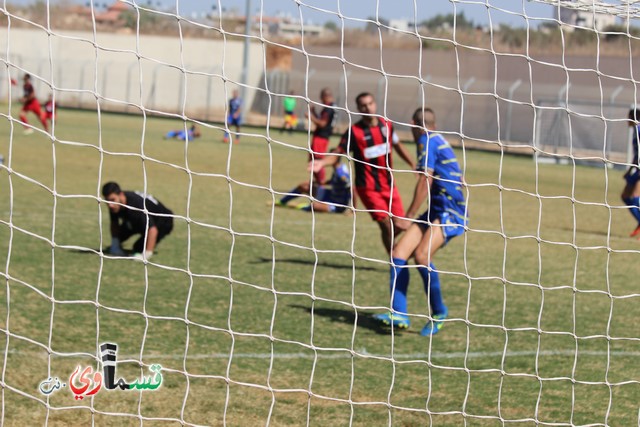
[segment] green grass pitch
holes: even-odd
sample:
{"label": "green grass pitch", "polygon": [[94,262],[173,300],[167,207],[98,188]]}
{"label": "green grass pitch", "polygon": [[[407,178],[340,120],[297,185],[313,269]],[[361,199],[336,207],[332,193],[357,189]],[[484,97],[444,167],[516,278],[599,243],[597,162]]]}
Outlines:
{"label": "green grass pitch", "polygon": [[[517,419],[521,425],[560,424],[630,425],[638,422],[640,337],[635,323],[640,315],[639,242],[627,237],[634,222],[619,200],[623,174],[617,170],[536,164],[529,158],[474,151],[457,151],[469,185],[470,232],[450,243],[435,259],[451,316],[439,335],[427,340],[418,334],[428,312],[419,276],[413,271],[409,295],[412,329],[393,334],[376,326],[369,318],[388,304],[388,263],[377,228],[364,211],[351,216],[313,214],[270,206],[274,191],[283,193],[306,178],[307,137],[248,127],[239,144],[223,145],[219,128],[203,128],[203,137],[190,144],[162,139],[163,132],[183,125],[175,120],[61,110],[53,141],[40,133],[24,137],[18,123],[8,121],[6,105],[0,124],[0,152],[12,169],[0,168],[0,351],[2,418],[6,425],[141,425],[203,424],[208,425],[379,425],[498,426]],[[126,189],[147,190],[176,212],[175,231],[160,244],[151,264],[111,258],[81,248],[97,249],[110,243],[107,207],[96,200],[102,183],[115,179]],[[96,345],[108,341],[119,344],[118,374],[133,379],[155,362],[163,365],[163,386],[155,392],[105,392],[77,402],[67,389],[45,397],[37,388],[50,375],[67,380],[77,364],[97,366]],[[416,178],[406,170],[396,175],[405,203],[409,203]]]}

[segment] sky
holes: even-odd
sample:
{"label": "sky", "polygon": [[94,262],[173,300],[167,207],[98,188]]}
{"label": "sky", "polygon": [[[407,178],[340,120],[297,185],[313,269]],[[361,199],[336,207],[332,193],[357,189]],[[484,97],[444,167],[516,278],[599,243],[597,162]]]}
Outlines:
{"label": "sky", "polygon": [[[308,24],[323,24],[328,21],[339,23],[338,10],[346,18],[345,25],[350,26],[363,25],[358,20],[377,15],[386,19],[406,19],[419,22],[437,15],[464,12],[466,17],[481,25],[488,25],[490,21],[494,26],[503,23],[519,27],[525,26],[526,22],[522,15],[524,10],[530,18],[552,19],[555,7],[535,0],[466,0],[462,1],[440,0],[128,0],[142,6],[149,4],[156,8],[179,10],[180,14],[187,17],[213,11],[213,5],[228,10],[235,9],[243,15],[248,1],[252,4],[252,14],[258,14],[262,9],[267,16],[279,13],[289,14],[299,19],[301,17]],[[91,1],[96,5],[111,4],[115,0],[71,0],[76,3],[85,4]],[[34,0],[9,0],[13,3],[24,4],[33,3]],[[530,25],[536,26],[543,21],[539,19],[530,19]],[[53,4],[60,0],[45,0]]]}
{"label": "sky", "polygon": [[[356,19],[365,19],[376,14],[387,19],[406,19],[419,22],[437,15],[464,12],[466,16],[478,24],[485,25],[489,24],[490,16],[493,24],[506,23],[515,26],[523,26],[527,24],[521,15],[524,7],[528,16],[534,16],[548,18],[553,16],[553,6],[525,0],[481,0],[458,2],[452,2],[447,0],[288,0],[251,0],[253,12],[258,13],[262,8],[268,14],[275,14],[279,12],[289,13],[293,16],[321,24],[327,21],[339,21],[338,11],[346,17]],[[213,0],[209,1],[195,0],[178,0],[180,9],[200,6],[204,3],[218,3],[227,8],[234,7],[241,11],[245,10],[246,0]],[[347,20],[346,25],[357,25],[359,21]],[[168,3],[175,4],[175,0],[162,0]]]}

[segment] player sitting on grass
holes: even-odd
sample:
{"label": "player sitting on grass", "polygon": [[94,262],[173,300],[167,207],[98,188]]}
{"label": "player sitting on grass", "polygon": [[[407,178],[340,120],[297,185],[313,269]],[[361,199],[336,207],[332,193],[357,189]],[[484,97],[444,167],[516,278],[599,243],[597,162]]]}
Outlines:
{"label": "player sitting on grass", "polygon": [[201,136],[200,130],[194,123],[186,132],[184,129],[180,130],[173,130],[166,133],[163,139],[176,139],[184,141],[191,141]]}
{"label": "player sitting on grass", "polygon": [[108,252],[113,255],[124,256],[124,252],[120,244],[134,235],[142,235],[133,245],[133,257],[140,259],[150,259],[157,244],[166,236],[171,233],[173,226],[173,213],[160,202],[150,195],[145,195],[139,192],[123,191],[116,182],[108,182],[103,187],[102,193],[108,204],[110,215],[112,243]]}
{"label": "player sitting on grass", "polygon": [[626,184],[621,195],[623,202],[630,207],[630,212],[637,221],[637,226],[631,234],[631,238],[640,235],[640,184],[639,153],[640,113],[640,109],[631,109],[628,116],[629,122],[629,126],[633,128],[632,148],[633,152],[633,158],[630,166],[624,175]]}
{"label": "player sitting on grass", "polygon": [[416,170],[423,174],[416,184],[413,200],[406,214],[410,219],[416,214],[425,200],[429,198],[429,208],[407,230],[394,247],[392,253],[392,265],[390,271],[390,287],[392,312],[378,314],[373,317],[384,325],[407,329],[410,324],[407,307],[407,293],[409,281],[408,259],[414,258],[423,281],[425,291],[428,296],[432,319],[421,329],[421,335],[426,336],[437,334],[449,313],[442,297],[439,276],[432,260],[437,250],[444,246],[450,239],[463,233],[467,223],[465,198],[462,190],[463,184],[462,174],[453,150],[447,141],[440,134],[436,133],[435,114],[428,108],[415,110],[412,120],[414,125],[412,132],[417,145],[418,162]]}
{"label": "player sitting on grass", "polygon": [[[351,180],[348,166],[337,162],[334,166],[334,172],[329,182],[330,187],[325,185],[313,185],[313,197],[318,200],[308,204],[302,204],[294,206],[298,209],[308,211],[338,213],[342,213],[350,206],[351,198]],[[292,200],[302,195],[309,195],[311,192],[311,186],[309,182],[303,182],[295,188],[288,194],[276,202],[276,206],[286,206]]]}

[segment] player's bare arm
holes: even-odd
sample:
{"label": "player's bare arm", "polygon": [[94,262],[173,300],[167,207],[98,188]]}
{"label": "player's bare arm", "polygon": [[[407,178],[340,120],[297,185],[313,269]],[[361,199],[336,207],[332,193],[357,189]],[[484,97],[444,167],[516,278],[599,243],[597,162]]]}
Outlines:
{"label": "player's bare arm", "polygon": [[329,153],[322,159],[314,159],[310,161],[308,166],[308,170],[313,172],[317,172],[328,166],[332,166],[338,162],[340,158],[334,150]]}
{"label": "player's bare arm", "polygon": [[396,143],[398,144],[394,144],[394,148],[398,155],[409,165],[412,170],[415,170],[415,163],[413,159],[411,157],[408,151],[401,142]]}
{"label": "player's bare arm", "polygon": [[146,248],[147,252],[152,254],[155,248],[157,242],[158,234],[158,230],[157,226],[153,225],[153,226],[149,227],[147,235]]}
{"label": "player's bare arm", "polygon": [[421,206],[427,198],[429,193],[429,189],[431,186],[433,178],[432,179],[431,170],[426,178],[421,172],[415,187],[413,199],[407,211],[407,218],[415,218],[416,214],[420,211]]}

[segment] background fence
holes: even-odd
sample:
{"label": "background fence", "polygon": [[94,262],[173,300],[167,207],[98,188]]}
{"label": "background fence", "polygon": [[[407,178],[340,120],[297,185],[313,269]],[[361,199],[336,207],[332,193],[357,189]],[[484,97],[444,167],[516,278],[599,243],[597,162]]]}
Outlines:
{"label": "background fence", "polygon": [[[412,112],[424,103],[436,110],[439,130],[454,136],[477,141],[481,147],[495,148],[499,145],[536,147],[557,155],[569,149],[577,156],[605,155],[610,161],[625,162],[628,150],[627,111],[638,97],[633,79],[623,80],[635,64],[627,58],[610,58],[598,65],[599,72],[577,68],[586,65],[575,59],[575,69],[570,67],[572,58],[544,58],[532,61],[517,55],[506,58],[489,56],[473,52],[445,51],[422,51],[419,56],[412,51],[365,52],[361,49],[342,53],[337,58],[335,47],[303,53],[292,50],[292,71],[264,70],[267,44],[252,43],[250,50],[250,69],[246,93],[247,123],[280,127],[283,114],[282,99],[292,89],[299,98],[296,112],[302,118],[309,102],[318,102],[320,89],[328,86],[335,93],[338,131],[359,118],[353,101],[357,94],[366,91],[376,95],[379,113],[398,123],[399,131],[406,131]],[[9,86],[9,78],[19,80],[24,72],[33,74],[37,92],[42,99],[55,87],[56,100],[61,106],[118,111],[138,113],[143,109],[149,112],[208,121],[223,121],[227,99],[242,77],[242,42],[146,36],[115,34],[70,33],[51,35],[39,30],[13,29],[11,41],[0,33],[0,48],[6,51],[8,60],[0,70],[0,97],[16,99],[22,95],[20,86]],[[566,62],[569,68],[558,70],[558,61]],[[50,47],[34,51],[31,46]],[[567,85],[568,75],[573,85]]]}

